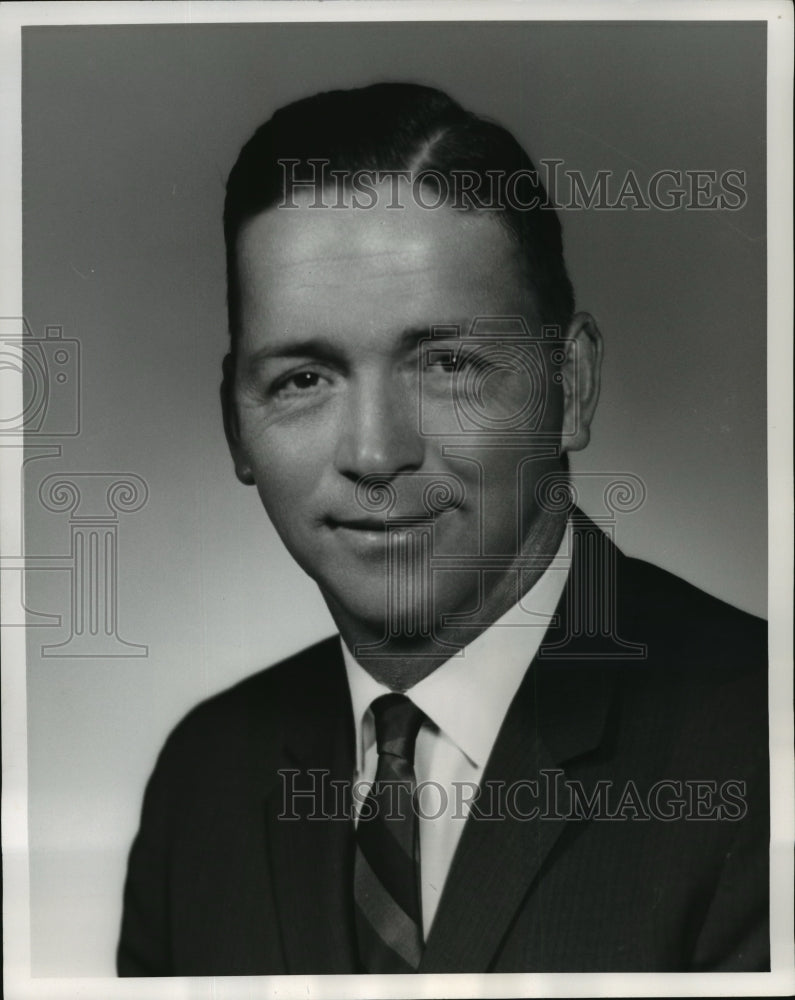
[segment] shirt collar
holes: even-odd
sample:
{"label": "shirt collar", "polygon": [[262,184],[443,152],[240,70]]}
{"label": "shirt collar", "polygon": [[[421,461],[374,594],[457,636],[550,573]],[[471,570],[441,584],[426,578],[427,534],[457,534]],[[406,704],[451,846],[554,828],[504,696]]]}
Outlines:
{"label": "shirt collar", "polygon": [[[484,768],[510,704],[529,665],[536,655],[563,592],[570,563],[567,542],[567,531],[553,560],[532,588],[495,623],[408,691],[407,695],[445,735],[457,745],[475,767]],[[389,688],[375,680],[354,658],[345,643],[340,640],[351,696],[355,724],[357,771],[362,774],[365,754],[374,741],[372,719],[368,709],[375,698],[390,692]]]}

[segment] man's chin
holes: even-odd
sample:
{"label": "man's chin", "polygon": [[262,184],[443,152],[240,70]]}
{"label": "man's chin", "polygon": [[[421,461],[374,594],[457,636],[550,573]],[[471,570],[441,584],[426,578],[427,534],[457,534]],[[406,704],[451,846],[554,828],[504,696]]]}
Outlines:
{"label": "man's chin", "polygon": [[415,592],[410,596],[403,587],[388,586],[385,576],[367,575],[375,578],[359,579],[355,588],[329,587],[327,583],[317,581],[330,612],[343,637],[355,634],[357,642],[376,643],[386,642],[397,651],[404,645],[407,651],[416,650],[418,644],[431,647],[435,646],[434,636],[440,636],[442,619],[451,614],[460,614],[468,608],[476,607],[476,597],[438,593],[432,598],[423,598]]}

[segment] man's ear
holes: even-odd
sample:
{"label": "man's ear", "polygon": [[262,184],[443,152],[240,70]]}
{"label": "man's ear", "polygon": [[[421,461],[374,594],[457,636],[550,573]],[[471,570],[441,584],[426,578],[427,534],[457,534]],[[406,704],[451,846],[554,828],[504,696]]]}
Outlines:
{"label": "man's ear", "polygon": [[567,328],[564,342],[566,355],[562,370],[564,401],[562,449],[566,451],[577,451],[586,447],[590,438],[590,427],[599,397],[601,364],[603,352],[602,338],[594,318],[588,313],[578,312],[572,318]]}
{"label": "man's ear", "polygon": [[223,377],[220,389],[224,428],[228,446],[234,462],[235,472],[239,481],[245,485],[252,485],[255,481],[250,464],[240,440],[239,423],[234,397],[235,365],[234,357],[228,353],[223,360]]}

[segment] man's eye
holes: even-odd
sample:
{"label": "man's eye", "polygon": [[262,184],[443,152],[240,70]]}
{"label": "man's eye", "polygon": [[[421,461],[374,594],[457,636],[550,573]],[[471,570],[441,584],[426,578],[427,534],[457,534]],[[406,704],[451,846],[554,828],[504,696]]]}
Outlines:
{"label": "man's eye", "polygon": [[452,351],[448,350],[437,350],[429,352],[425,359],[425,370],[439,374],[449,374],[455,372],[460,365],[460,356]]}
{"label": "man's eye", "polygon": [[434,373],[440,376],[460,375],[471,370],[476,370],[484,372],[488,371],[491,365],[490,357],[482,351],[461,350],[457,351],[445,350],[431,352],[426,359],[425,366],[426,372]]}
{"label": "man's eye", "polygon": [[273,388],[274,394],[299,394],[315,388],[320,384],[321,376],[316,372],[309,370],[293,373],[277,381]]}

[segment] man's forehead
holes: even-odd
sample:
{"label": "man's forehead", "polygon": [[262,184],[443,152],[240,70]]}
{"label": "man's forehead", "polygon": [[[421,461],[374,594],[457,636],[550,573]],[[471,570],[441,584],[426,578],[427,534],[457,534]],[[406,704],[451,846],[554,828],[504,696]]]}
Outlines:
{"label": "man's forehead", "polygon": [[522,257],[518,245],[498,221],[483,213],[465,212],[445,207],[433,210],[409,203],[400,208],[391,208],[382,201],[370,209],[314,207],[309,199],[302,199],[296,208],[272,207],[245,222],[238,239],[238,260],[242,280],[286,281],[320,285],[332,285],[353,279],[363,282],[426,280],[432,274],[438,277],[457,275],[485,286],[511,285],[522,279]]}

